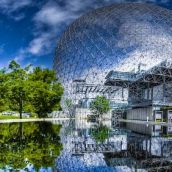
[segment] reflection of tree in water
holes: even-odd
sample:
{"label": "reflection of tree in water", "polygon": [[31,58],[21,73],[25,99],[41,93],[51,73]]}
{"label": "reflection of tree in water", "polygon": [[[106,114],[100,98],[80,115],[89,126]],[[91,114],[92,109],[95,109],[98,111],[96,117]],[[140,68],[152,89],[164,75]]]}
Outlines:
{"label": "reflection of tree in water", "polygon": [[53,125],[50,123],[44,122],[40,122],[42,123],[30,123],[8,124],[1,124],[0,127],[0,169],[5,168],[6,164],[14,169],[21,169],[25,168],[27,164],[26,160],[27,160],[32,164],[34,165],[35,169],[38,169],[42,167],[53,167],[55,158],[59,155],[62,148],[62,144],[60,143],[60,139],[59,134],[61,127],[61,125]]}
{"label": "reflection of tree in water", "polygon": [[99,125],[92,129],[91,134],[94,139],[98,142],[104,142],[107,138],[108,140],[110,129],[106,126],[105,126],[102,124]]}

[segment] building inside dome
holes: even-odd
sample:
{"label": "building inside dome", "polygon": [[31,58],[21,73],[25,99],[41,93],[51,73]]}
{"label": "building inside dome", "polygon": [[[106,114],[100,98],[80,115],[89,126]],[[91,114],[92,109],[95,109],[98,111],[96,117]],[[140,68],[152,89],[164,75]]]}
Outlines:
{"label": "building inside dome", "polygon": [[122,121],[126,124],[128,128],[145,134],[154,135],[158,135],[164,132],[172,134],[172,127],[159,127],[155,128],[154,126],[145,129],[145,126],[139,126],[140,130],[128,121],[150,121],[154,122],[158,121],[162,122],[164,121],[168,123],[172,118],[172,56],[172,13],[170,10],[153,5],[134,3],[126,3],[124,4],[116,4],[95,10],[84,15],[71,24],[63,34],[57,46],[54,61],[54,68],[57,73],[57,77],[62,83],[65,89],[64,100],[68,98],[72,99],[73,106],[72,113],[75,117],[88,116],[92,113],[89,108],[91,102],[95,99],[97,95],[105,96],[110,102],[111,110],[107,115],[111,120],[111,125],[118,126],[118,121]]}

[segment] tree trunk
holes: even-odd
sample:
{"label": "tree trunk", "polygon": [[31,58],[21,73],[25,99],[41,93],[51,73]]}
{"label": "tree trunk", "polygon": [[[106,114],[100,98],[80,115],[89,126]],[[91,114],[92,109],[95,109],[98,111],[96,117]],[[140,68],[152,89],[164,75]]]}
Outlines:
{"label": "tree trunk", "polygon": [[20,104],[19,110],[20,118],[21,119],[22,119],[22,115],[23,107],[23,103],[21,99]]}
{"label": "tree trunk", "polygon": [[20,115],[20,119],[22,119],[22,111],[19,112]]}
{"label": "tree trunk", "polygon": [[22,144],[23,138],[23,125],[21,121],[19,124],[19,149],[22,149],[23,142]]}

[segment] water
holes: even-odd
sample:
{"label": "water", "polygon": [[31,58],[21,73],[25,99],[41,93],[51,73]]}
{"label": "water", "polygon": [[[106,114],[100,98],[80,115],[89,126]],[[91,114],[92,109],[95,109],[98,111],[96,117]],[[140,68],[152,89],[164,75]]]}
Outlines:
{"label": "water", "polygon": [[0,124],[0,167],[1,171],[53,171],[54,161],[60,153],[63,147],[60,141],[59,132],[60,134],[61,125],[54,125],[51,123],[40,122],[42,123],[16,123],[4,124]]}
{"label": "water", "polygon": [[0,171],[23,171],[58,172],[133,172],[143,172],[150,171],[148,172],[172,171],[172,137],[161,135],[156,136],[154,135],[147,135],[136,133],[123,126],[117,128],[113,128],[110,121],[99,123],[92,123],[85,120],[68,120],[64,121],[39,122],[0,124]]}

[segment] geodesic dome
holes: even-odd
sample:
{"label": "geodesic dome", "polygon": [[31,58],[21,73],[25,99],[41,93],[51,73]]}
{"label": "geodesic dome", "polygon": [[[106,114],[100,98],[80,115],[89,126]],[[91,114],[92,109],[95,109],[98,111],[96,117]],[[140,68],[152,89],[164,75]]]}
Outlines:
{"label": "geodesic dome", "polygon": [[74,80],[79,79],[87,80],[87,83],[104,83],[105,77],[110,70],[127,71],[137,71],[141,63],[144,69],[148,69],[166,59],[171,59],[172,51],[172,12],[169,10],[155,5],[135,3],[126,3],[124,4],[116,4],[95,10],[84,15],[71,24],[63,34],[57,46],[54,62],[54,68],[57,72],[57,76],[62,82],[65,88]]}

